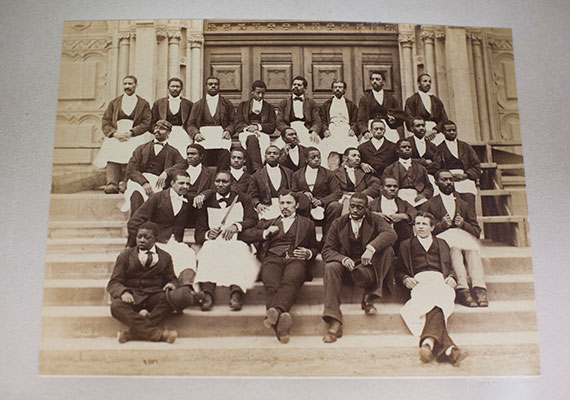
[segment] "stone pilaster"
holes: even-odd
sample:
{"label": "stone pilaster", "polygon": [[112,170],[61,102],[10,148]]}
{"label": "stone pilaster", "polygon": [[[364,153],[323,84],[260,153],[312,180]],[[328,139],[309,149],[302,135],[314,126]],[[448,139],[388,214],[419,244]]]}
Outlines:
{"label": "stone pilaster", "polygon": [[195,101],[202,97],[203,81],[203,74],[202,70],[204,38],[202,30],[202,20],[191,20],[191,31],[188,36],[190,66],[187,70],[189,76],[187,80],[190,84],[190,100]]}
{"label": "stone pilaster", "polygon": [[487,95],[485,85],[485,76],[483,63],[482,46],[482,35],[479,33],[471,33],[471,37],[473,52],[473,57],[475,82],[477,97],[478,111],[480,124],[481,140],[485,141],[490,140],[489,111],[487,101]]}
{"label": "stone pilaster", "polygon": [[138,80],[137,94],[150,102],[154,97],[154,86],[156,51],[157,44],[156,41],[156,29],[153,21],[140,20],[142,21],[136,21],[136,43],[135,66],[135,74]]}
{"label": "stone pilaster", "polygon": [[414,64],[413,59],[413,48],[414,39],[412,30],[407,31],[405,30],[401,30],[398,39],[400,44],[402,57],[401,62],[401,68],[403,81],[402,84],[403,99],[404,101],[413,94],[415,90],[414,86],[413,73]]}
{"label": "stone pilaster", "polygon": [[426,29],[422,27],[422,31],[420,37],[422,41],[424,46],[425,60],[425,66],[424,71],[430,75],[432,79],[432,92],[437,95],[437,79],[435,59],[435,32],[430,29]]}

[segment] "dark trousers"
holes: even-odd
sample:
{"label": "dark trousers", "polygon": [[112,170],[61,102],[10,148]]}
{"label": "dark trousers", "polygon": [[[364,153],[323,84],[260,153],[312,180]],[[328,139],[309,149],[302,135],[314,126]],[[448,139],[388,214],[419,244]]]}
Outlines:
{"label": "dark trousers", "polygon": [[131,219],[133,216],[139,207],[140,208],[144,202],[144,200],[142,196],[139,192],[135,191],[131,196],[130,201],[130,211]]}
{"label": "dark trousers", "polygon": [[260,147],[259,140],[255,135],[249,135],[246,140],[246,149],[248,156],[252,173],[263,167],[263,165]]}
{"label": "dark trousers", "polygon": [[[162,336],[163,330],[159,325],[165,318],[171,314],[173,310],[167,302],[165,292],[151,294],[142,302],[138,304],[129,304],[124,302],[119,298],[113,298],[111,305],[111,315],[129,327],[130,333],[140,339],[152,341],[160,341]],[[139,314],[140,309],[146,309],[151,313],[144,317]]]}
{"label": "dark trousers", "polygon": [[349,270],[340,263],[341,262],[334,262],[326,263],[324,273],[324,303],[323,320],[330,323],[332,318],[342,323],[343,320],[340,308],[341,300],[341,288],[343,284],[352,285],[353,281]]}
{"label": "dark trousers", "polygon": [[423,340],[429,337],[434,340],[435,344],[433,353],[439,358],[443,355],[446,349],[454,345],[454,343],[448,334],[443,311],[437,306],[426,314],[426,320],[419,343],[422,344]]}
{"label": "dark trousers", "polygon": [[305,280],[305,260],[300,260],[288,259],[269,255],[263,262],[261,272],[265,290],[266,309],[277,308],[284,312],[288,312],[294,303],[299,291]]}
{"label": "dark trousers", "polygon": [[107,162],[106,169],[106,184],[113,184],[118,185],[119,182],[125,180],[126,164],[121,164],[113,162]]}
{"label": "dark trousers", "polygon": [[225,149],[206,149],[206,166],[211,167],[216,167],[216,171],[228,170],[230,165],[230,152]]}
{"label": "dark trousers", "polygon": [[[216,283],[214,282],[200,282],[199,284],[201,292],[207,293],[211,295],[213,300],[215,297]],[[240,286],[231,284],[233,285],[230,285],[230,294],[234,293],[235,292],[244,293]]]}

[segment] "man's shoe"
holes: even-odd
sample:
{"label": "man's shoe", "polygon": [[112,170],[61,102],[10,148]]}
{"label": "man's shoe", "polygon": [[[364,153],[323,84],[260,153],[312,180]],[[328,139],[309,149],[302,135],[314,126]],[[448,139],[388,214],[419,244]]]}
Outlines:
{"label": "man's shoe", "polygon": [[472,290],[475,297],[477,303],[479,307],[488,307],[489,304],[488,301],[485,288],[478,287],[474,287]]}
{"label": "man's shoe", "polygon": [[166,330],[166,328],[163,332],[161,339],[161,340],[171,344],[175,342],[177,338],[177,331],[175,330]]}
{"label": "man's shoe", "polygon": [[119,187],[118,185],[113,183],[110,183],[105,186],[104,191],[105,194],[118,194],[119,192]]}
{"label": "man's shoe", "polygon": [[454,346],[453,346],[450,354],[448,357],[448,362],[455,367],[459,367],[462,360],[466,358],[468,354],[467,353],[467,352],[458,348]]}
{"label": "man's shoe", "polygon": [[204,298],[201,305],[201,310],[204,311],[208,311],[212,310],[214,304],[213,297],[210,293],[204,293]]}
{"label": "man's shoe", "polygon": [[290,341],[290,329],[292,326],[292,318],[288,311],[280,314],[276,329],[277,338],[281,343],[286,344]]}
{"label": "man's shoe", "polygon": [[377,309],[376,308],[373,304],[371,299],[369,295],[364,295],[363,299],[362,300],[361,307],[364,311],[366,315],[373,315],[377,313]]}
{"label": "man's shoe", "polygon": [[125,343],[132,340],[136,340],[137,338],[127,329],[128,330],[124,330],[118,331],[117,336],[119,343]]}
{"label": "man's shoe", "polygon": [[264,318],[263,324],[265,328],[269,329],[273,327],[277,324],[279,317],[279,311],[275,308],[271,307],[266,312],[265,320]]}
{"label": "man's shoe", "polygon": [[229,302],[230,309],[233,311],[237,311],[241,310],[243,302],[243,293],[242,293],[238,291],[235,291],[231,293],[231,294]]}
{"label": "man's shoe", "polygon": [[477,303],[473,298],[470,293],[469,289],[458,289],[457,292],[456,298],[458,303],[463,305],[467,307],[477,307]]}
{"label": "man's shoe", "polygon": [[337,339],[342,337],[343,333],[342,327],[342,323],[340,321],[336,320],[333,319],[331,323],[327,323],[327,330],[323,338],[323,342],[326,343],[334,343]]}
{"label": "man's shoe", "polygon": [[127,185],[126,181],[120,181],[118,185],[118,188],[120,193],[124,193],[126,191],[126,187]]}
{"label": "man's shoe", "polygon": [[419,349],[419,357],[422,363],[427,363],[431,362],[434,358],[433,350],[426,344],[423,344]]}

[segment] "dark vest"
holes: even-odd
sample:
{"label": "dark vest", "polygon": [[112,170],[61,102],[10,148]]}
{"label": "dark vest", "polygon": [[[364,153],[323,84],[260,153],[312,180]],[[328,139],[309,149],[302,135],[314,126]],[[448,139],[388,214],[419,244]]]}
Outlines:
{"label": "dark vest", "polygon": [[274,198],[279,197],[279,193],[281,190],[288,189],[287,184],[287,179],[285,173],[280,168],[281,176],[281,180],[280,187],[278,188],[274,188],[273,184],[270,178],[268,177],[269,186],[271,191],[271,197]]}
{"label": "dark vest", "polygon": [[261,111],[260,114],[256,114],[252,111],[250,109],[248,116],[250,124],[251,123],[261,123]]}
{"label": "dark vest", "polygon": [[[134,111],[134,108],[132,112],[130,115],[126,115],[123,111],[122,108],[119,108],[119,112],[117,118],[117,120],[125,119],[134,120],[135,109]],[[135,108],[136,110],[136,107]]]}
{"label": "dark vest", "polygon": [[400,171],[400,176],[399,187],[402,188],[415,188],[414,181],[413,171],[413,167],[411,166],[407,171],[398,161],[398,167]]}
{"label": "dark vest", "polygon": [[464,166],[462,161],[454,156],[448,149],[446,144],[444,144],[443,155],[445,161],[445,165],[446,169],[464,169]]}
{"label": "dark vest", "polygon": [[421,244],[418,239],[414,237],[411,241],[411,251],[413,271],[414,275],[420,272],[427,271],[433,271],[442,272],[439,254],[439,247],[434,237],[434,239],[432,244],[427,252]]}
{"label": "dark vest", "polygon": [[166,120],[172,124],[174,126],[181,126],[182,124],[182,120],[181,113],[182,103],[177,113],[176,114],[172,114],[169,104],[167,104],[167,111]]}
{"label": "dark vest", "polygon": [[361,237],[356,238],[352,229],[352,224],[349,218],[348,224],[349,226],[349,246],[350,252],[349,257],[355,261],[360,259],[364,251],[364,249],[362,245],[362,241]]}
{"label": "dark vest", "polygon": [[305,117],[303,113],[303,118],[299,118],[295,116],[294,107],[293,105],[294,103],[293,97],[291,97],[292,102],[291,105],[290,116],[290,120],[291,122],[296,121],[305,121]]}
{"label": "dark vest", "polygon": [[141,172],[146,172],[151,173],[155,175],[160,175],[164,171],[165,167],[166,151],[162,150],[155,156],[154,149],[154,145],[152,145],[152,150],[149,155],[147,164],[144,166],[144,170]]}
{"label": "dark vest", "polygon": [[216,111],[214,115],[210,115],[210,114],[207,102],[204,98],[204,104],[202,110],[202,126],[220,126],[221,124],[219,114],[219,110],[221,106],[221,99],[218,100],[218,105]]}
{"label": "dark vest", "polygon": [[268,249],[268,253],[279,257],[283,256],[286,251],[290,251],[294,250],[294,246],[296,234],[297,218],[296,218],[287,232],[283,232],[283,225],[282,221],[278,221],[277,225],[280,229],[278,234],[271,239],[269,245]]}
{"label": "dark vest", "polygon": [[[355,183],[353,182],[352,181],[346,171],[346,169],[345,168],[345,172],[347,184],[347,192],[354,192],[355,190]],[[356,178],[356,173],[355,175],[355,180]]]}
{"label": "dark vest", "polygon": [[[370,119],[377,118],[382,119],[386,118],[386,116],[382,109],[383,105],[380,105],[372,93],[372,97],[373,101],[369,104],[368,113],[368,118]],[[386,101],[386,97],[387,95],[385,90],[384,89],[383,103],[387,102]]]}

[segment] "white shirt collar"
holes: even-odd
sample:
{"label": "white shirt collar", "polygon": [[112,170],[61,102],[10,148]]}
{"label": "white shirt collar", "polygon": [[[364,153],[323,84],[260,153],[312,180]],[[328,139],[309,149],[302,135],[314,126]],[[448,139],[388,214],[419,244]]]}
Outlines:
{"label": "white shirt collar", "polygon": [[276,171],[280,169],[279,165],[277,165],[274,167],[273,167],[268,164],[266,164],[266,166],[269,172],[270,171]]}
{"label": "white shirt collar", "polygon": [[238,169],[235,168],[230,166],[230,172],[233,177],[237,180],[239,180],[244,173],[245,171],[245,167]]}
{"label": "white shirt collar", "polygon": [[379,104],[383,104],[383,98],[384,92],[382,88],[379,92],[377,92],[374,90],[372,90],[372,93],[374,97]]}
{"label": "white shirt collar", "polygon": [[332,97],[332,102],[335,103],[344,103],[342,104],[346,103],[346,100],[344,96],[343,96],[339,99],[335,96]]}
{"label": "white shirt collar", "polygon": [[459,158],[458,153],[458,144],[456,139],[452,141],[445,139],[445,143],[447,147],[454,157]]}
{"label": "white shirt collar", "polygon": [[375,138],[371,138],[370,140],[372,144],[373,144],[377,151],[383,144],[385,139],[383,136],[383,138],[379,140]]}
{"label": "white shirt collar", "polygon": [[154,254],[153,255],[157,254],[157,250],[156,245],[152,245],[154,246],[149,249],[150,250],[144,250],[138,249],[138,253],[139,255],[144,254],[146,257],[147,252],[149,252],[149,251]]}
{"label": "white shirt collar", "polygon": [[433,242],[433,236],[431,235],[425,238],[421,238],[421,237],[416,235],[416,237],[422,246],[426,251],[427,252],[431,246]]}
{"label": "white shirt collar", "polygon": [[406,168],[406,170],[410,168],[412,163],[411,157],[410,159],[405,159],[399,158],[398,160],[400,164]]}
{"label": "white shirt collar", "polygon": [[173,97],[173,96],[169,94],[168,96],[168,100],[171,101],[181,101],[181,97],[180,95],[176,97]]}

